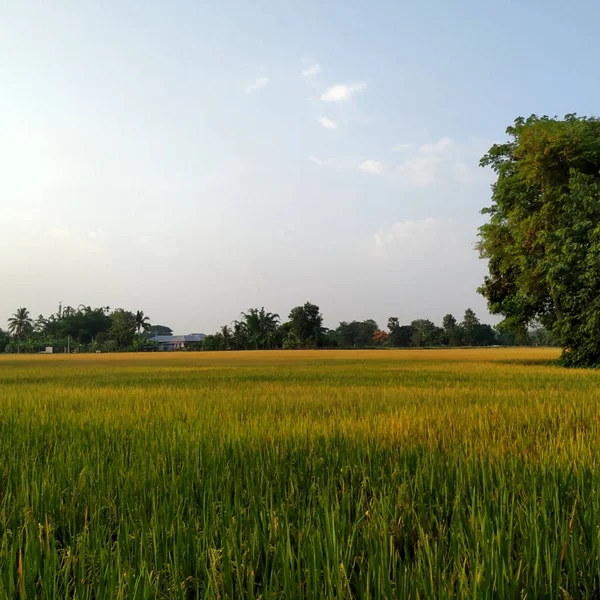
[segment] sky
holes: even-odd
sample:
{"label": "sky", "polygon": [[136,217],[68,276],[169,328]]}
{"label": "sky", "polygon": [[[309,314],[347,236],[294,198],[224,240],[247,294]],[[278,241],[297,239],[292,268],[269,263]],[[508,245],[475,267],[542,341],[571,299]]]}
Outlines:
{"label": "sky", "polygon": [[459,317],[471,306],[484,321],[495,322],[476,290],[487,270],[475,249],[482,208],[489,205],[493,173],[477,167],[480,158],[493,143],[505,140],[505,129],[519,115],[597,115],[600,2],[531,0],[497,2],[462,0],[363,2],[351,0],[310,1],[64,1],[0,0],[0,328],[17,307],[26,306],[34,316],[56,312],[59,303],[144,310],[153,323],[167,325],[179,333],[214,331],[249,308],[263,306],[285,318],[292,307],[309,301],[319,305],[329,328],[344,320],[373,318],[383,327],[392,315],[405,322],[424,317],[439,322],[448,311]]}

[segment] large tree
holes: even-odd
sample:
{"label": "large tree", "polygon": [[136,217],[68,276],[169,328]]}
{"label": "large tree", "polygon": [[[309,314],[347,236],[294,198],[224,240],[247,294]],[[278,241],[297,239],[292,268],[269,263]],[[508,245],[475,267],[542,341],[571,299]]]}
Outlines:
{"label": "large tree", "polygon": [[530,325],[542,324],[553,333],[563,349],[564,364],[586,366],[600,364],[600,119],[568,115],[563,119],[532,116],[527,119],[519,118],[507,131],[511,139],[506,143],[494,145],[482,159],[481,164],[492,168],[498,176],[492,190],[492,205],[482,211],[490,220],[480,228],[479,250],[482,257],[489,260],[489,273],[479,291],[487,298],[490,312],[505,316],[505,325],[524,335]]}

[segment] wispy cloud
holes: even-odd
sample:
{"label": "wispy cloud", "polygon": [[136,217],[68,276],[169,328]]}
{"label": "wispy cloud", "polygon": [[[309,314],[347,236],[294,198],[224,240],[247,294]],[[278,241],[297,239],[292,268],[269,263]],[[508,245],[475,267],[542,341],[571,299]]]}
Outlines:
{"label": "wispy cloud", "polygon": [[418,147],[416,152],[399,165],[396,170],[401,184],[410,187],[425,188],[433,185],[453,183],[469,185],[487,181],[486,174],[477,170],[478,158],[481,154],[479,144],[457,142],[449,137],[442,137],[439,141],[423,144]]}
{"label": "wispy cloud", "polygon": [[402,183],[411,187],[427,187],[437,182],[439,172],[443,159],[447,160],[447,156],[455,146],[454,140],[448,137],[442,137],[439,141],[421,145],[418,149],[416,155],[408,159],[397,168],[397,172],[400,174]]}
{"label": "wispy cloud", "polygon": [[321,72],[321,68],[319,64],[318,63],[308,67],[302,71],[302,75],[307,78],[309,78],[313,77]]}
{"label": "wispy cloud", "polygon": [[429,218],[399,221],[388,227],[379,230],[373,237],[374,246],[373,251],[373,256],[382,259],[390,258],[411,261],[417,255],[420,261],[429,256],[438,256],[442,253],[446,256],[461,257],[468,256],[474,252],[472,246],[461,237],[457,230],[456,224],[447,219],[427,217]]}
{"label": "wispy cloud", "polygon": [[401,175],[401,182],[411,187],[428,187],[436,182],[437,169],[441,161],[440,157],[436,156],[423,156],[417,155],[407,160],[398,167],[397,172]]}
{"label": "wispy cloud", "polygon": [[324,165],[323,161],[319,160],[319,159],[312,155],[310,155],[309,158],[310,161],[320,166]]}
{"label": "wispy cloud", "polygon": [[365,82],[354,82],[356,83],[341,84],[335,85],[327,89],[321,96],[321,100],[325,102],[346,102],[350,100],[355,93],[366,89],[367,85]]}
{"label": "wispy cloud", "polygon": [[447,224],[443,220],[431,218],[426,218],[417,220],[407,220],[397,222],[387,229],[381,230],[374,235],[374,240],[376,247],[381,248],[395,244],[412,244],[416,242],[427,245],[434,241],[438,233]]}
{"label": "wispy cloud", "polygon": [[392,151],[397,152],[403,152],[408,150],[411,148],[411,144],[405,143],[401,143],[403,144],[398,144],[392,147]]}
{"label": "wispy cloud", "polygon": [[419,147],[418,152],[425,155],[439,155],[445,152],[454,146],[454,142],[451,138],[447,137],[443,137],[437,142],[428,144],[424,144]]}
{"label": "wispy cloud", "polygon": [[267,77],[261,77],[256,79],[253,83],[247,86],[244,91],[245,94],[252,94],[266,87],[270,83],[270,79]]}
{"label": "wispy cloud", "polygon": [[318,119],[318,121],[324,128],[331,129],[337,129],[337,124],[332,120],[326,117],[322,117]]}
{"label": "wispy cloud", "polygon": [[385,165],[382,161],[372,160],[366,160],[359,164],[358,169],[363,172],[368,174],[375,175],[383,175],[385,171]]}

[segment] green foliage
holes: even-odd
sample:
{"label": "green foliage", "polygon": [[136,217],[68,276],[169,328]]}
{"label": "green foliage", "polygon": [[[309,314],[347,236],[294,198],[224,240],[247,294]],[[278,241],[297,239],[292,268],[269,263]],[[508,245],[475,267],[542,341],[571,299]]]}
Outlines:
{"label": "green foliage", "polygon": [[38,322],[43,323],[40,328],[45,333],[56,339],[65,339],[70,338],[80,344],[89,344],[101,333],[107,333],[111,325],[111,320],[104,307],[94,308],[87,306],[80,305],[77,309],[66,307],[58,315],[51,315],[48,319],[38,318]]}
{"label": "green foliage", "polygon": [[435,346],[442,345],[444,331],[438,327],[428,319],[418,319],[411,322],[412,336],[411,342],[413,346],[418,347]]}
{"label": "green foliage", "polygon": [[9,334],[1,329],[0,330],[0,353],[5,351],[10,342],[10,338]]}
{"label": "green foliage", "polygon": [[151,325],[148,333],[150,337],[159,336],[169,336],[173,335],[173,330],[170,328],[163,325]]}
{"label": "green foliage", "polygon": [[222,334],[219,333],[215,334],[208,335],[203,339],[202,344],[202,349],[208,351],[217,351],[223,349],[223,338]]}
{"label": "green foliage", "polygon": [[392,316],[388,321],[388,328],[390,332],[390,342],[393,347],[411,347],[414,331],[410,325],[400,325],[398,318]]}
{"label": "green foliage", "polygon": [[221,340],[221,350],[228,350],[231,348],[233,341],[232,331],[228,325],[223,325],[220,330]]}
{"label": "green foliage", "polygon": [[357,321],[347,322],[340,322],[336,331],[342,347],[352,348],[357,347],[365,347],[373,345],[373,339],[374,333],[379,329],[377,324],[374,320],[370,319],[361,322]]}
{"label": "green foliage", "polygon": [[446,345],[455,347],[463,345],[464,337],[464,332],[463,327],[459,325],[455,317],[451,314],[448,314],[443,317],[442,328],[444,331],[444,341]]}
{"label": "green foliage", "polygon": [[302,342],[294,331],[290,331],[284,339],[283,344],[283,349],[290,350],[294,350],[302,348]]}
{"label": "green foliage", "polygon": [[563,349],[563,363],[574,366],[590,366],[600,363],[600,170],[600,120],[567,115],[563,120],[532,116],[526,120],[519,118],[506,132],[513,138],[507,143],[494,145],[481,161],[482,166],[492,166],[498,177],[493,189],[492,206],[482,211],[489,216],[489,222],[480,228],[480,255],[489,260],[489,273],[479,291],[486,297],[491,312],[505,316],[505,325],[523,336],[532,324],[538,322],[553,333]]}
{"label": "green foliage", "polygon": [[151,326],[149,321],[149,317],[146,316],[143,311],[137,310],[135,314],[136,331],[138,335],[144,332],[148,332]]}
{"label": "green foliage", "polygon": [[33,320],[31,319],[29,311],[26,308],[22,307],[17,309],[13,316],[8,319],[8,330],[10,334],[19,340],[22,340],[25,336],[33,331]]}
{"label": "green foliage", "polygon": [[298,306],[292,309],[288,317],[291,325],[291,328],[300,344],[300,346],[308,347],[309,346],[316,348],[323,333],[323,326],[322,328],[323,319],[319,307],[313,304],[307,302],[302,306]]}
{"label": "green foliage", "polygon": [[115,309],[110,316],[110,323],[109,334],[111,339],[116,343],[118,347],[128,347],[132,345],[137,329],[136,315],[132,312],[121,309]]}
{"label": "green foliage", "polygon": [[246,338],[250,346],[255,349],[271,349],[277,346],[277,338],[279,322],[279,315],[277,314],[265,311],[264,306],[259,309],[253,308],[249,309],[247,313],[242,313],[243,319],[243,325],[245,332]]}

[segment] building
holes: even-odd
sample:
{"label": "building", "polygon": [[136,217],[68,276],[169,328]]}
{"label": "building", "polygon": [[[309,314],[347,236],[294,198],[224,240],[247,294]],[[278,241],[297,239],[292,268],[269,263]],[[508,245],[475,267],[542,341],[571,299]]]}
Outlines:
{"label": "building", "polygon": [[155,342],[158,346],[158,350],[163,351],[168,351],[181,350],[190,345],[191,344],[199,344],[204,339],[205,335],[200,333],[194,333],[186,335],[156,336],[150,338],[150,342]]}

